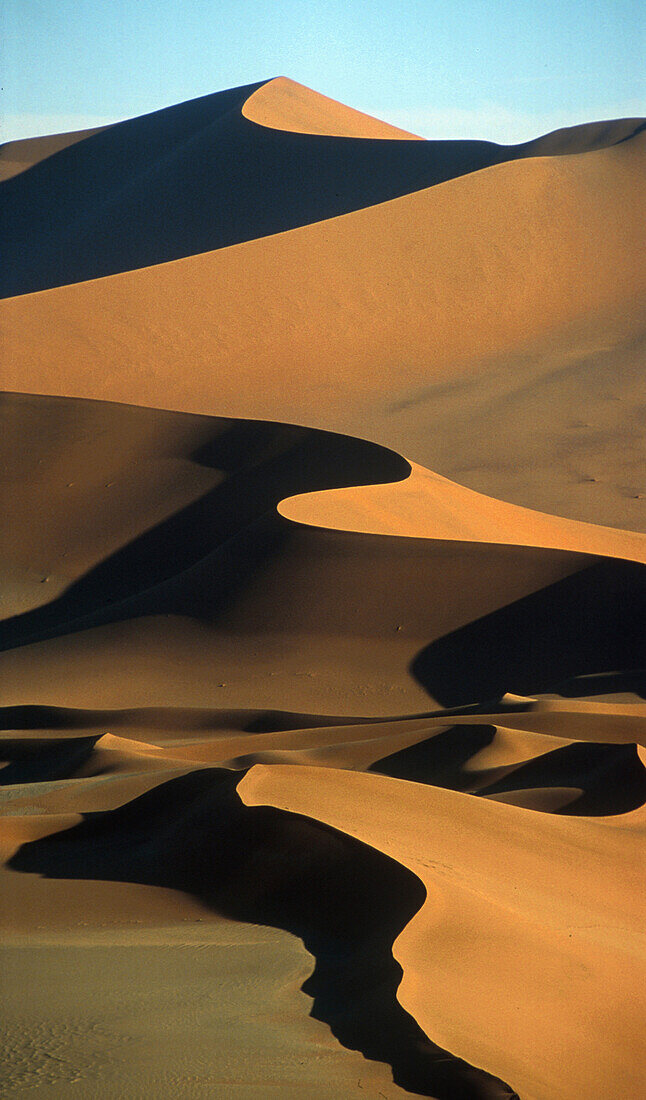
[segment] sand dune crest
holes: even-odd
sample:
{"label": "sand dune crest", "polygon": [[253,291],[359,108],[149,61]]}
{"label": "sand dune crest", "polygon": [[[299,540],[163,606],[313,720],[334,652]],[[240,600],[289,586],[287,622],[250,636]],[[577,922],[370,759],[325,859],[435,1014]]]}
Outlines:
{"label": "sand dune crest", "polygon": [[0,152],[8,261],[4,277],[0,489],[5,521],[0,538],[0,856],[5,1094],[18,1097],[37,1087],[58,1096],[235,1096],[459,1100],[602,1100],[639,1096],[644,959],[640,886],[646,805],[646,611],[641,218],[644,136],[640,119],[590,123],[518,146],[419,140],[281,78],[210,95],[96,131],[11,143]]}
{"label": "sand dune crest", "polygon": [[416,140],[416,135],[412,134],[341,104],[285,77],[279,77],[266,83],[249,97],[242,108],[243,115],[252,122],[267,127],[304,133],[342,137],[379,138],[394,140]]}

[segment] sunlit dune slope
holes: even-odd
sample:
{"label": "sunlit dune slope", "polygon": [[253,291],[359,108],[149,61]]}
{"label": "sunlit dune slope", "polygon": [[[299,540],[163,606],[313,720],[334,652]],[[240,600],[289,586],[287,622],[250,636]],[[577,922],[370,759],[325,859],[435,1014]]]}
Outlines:
{"label": "sunlit dune slope", "polygon": [[96,127],[88,129],[6,142],[0,145],[0,182],[16,176],[71,145],[84,140],[101,131],[105,127]]}
{"label": "sunlit dune slope", "polygon": [[[507,163],[379,206],[275,236],[145,270],[3,302],[5,388],[21,391],[65,394],[194,411],[306,423],[376,438],[418,461],[492,495],[594,521],[638,528],[644,524],[639,468],[643,431],[640,390],[644,271],[640,258],[644,227],[637,211],[643,170],[642,136],[596,153]],[[616,435],[618,415],[626,438],[621,453],[607,444]]]}
{"label": "sunlit dune slope", "polygon": [[5,148],[9,273],[5,284],[0,442],[0,859],[5,1095],[19,1097],[36,1087],[59,1096],[258,1095],[283,1099],[602,1100],[640,1095],[644,970],[640,877],[646,795],[646,615],[643,351],[645,345],[641,197],[645,137],[637,119],[572,128],[520,146],[420,141],[281,78],[193,101],[99,131]]}
{"label": "sunlit dune slope", "polygon": [[509,158],[501,146],[479,141],[423,142],[310,134],[259,126],[241,114],[246,100],[263,85],[252,85],[208,96],[112,126],[68,147],[0,186],[0,204],[6,260],[0,290],[5,297],[160,263],[262,237],[385,201]]}
{"label": "sunlit dune slope", "polygon": [[646,564],[646,535],[581,523],[522,508],[475,493],[417,465],[412,465],[409,478],[392,483],[306,494],[281,501],[279,513],[294,522],[342,530],[408,536],[549,547],[631,560]]}
{"label": "sunlit dune slope", "polygon": [[[7,701],[83,706],[139,706],[154,697],[160,706],[247,706],[250,696],[260,706],[326,712],[403,713],[408,707],[424,708],[426,698],[475,702],[505,690],[536,691],[566,676],[623,667],[642,605],[640,582],[629,562],[644,556],[640,536],[551,519],[484,499],[419,469],[412,479],[408,463],[381,447],[335,435],[276,424],[253,424],[68,400],[7,396],[2,404],[5,446],[3,495],[11,508],[2,545],[3,572],[8,577],[1,645],[25,647],[3,655],[0,666]],[[485,652],[500,654],[493,667],[481,659],[470,668],[471,625],[485,617],[496,643],[484,643]],[[339,498],[350,530],[331,530]],[[572,630],[559,624],[573,603],[581,605]],[[98,681],[87,671],[100,651],[102,672]],[[530,656],[537,636],[544,638],[542,660]],[[467,656],[457,660],[451,650],[458,636]],[[20,444],[26,434],[36,439],[28,454]],[[501,609],[521,601],[508,622]],[[592,670],[587,665],[594,646],[599,647]],[[525,611],[523,600],[539,600]]]}
{"label": "sunlit dune slope", "polygon": [[640,1007],[643,1012],[643,988],[634,968],[641,959],[641,918],[634,889],[640,866],[638,839],[643,835],[643,813],[599,822],[593,829],[579,820],[532,814],[526,810],[382,777],[278,766],[253,768],[238,788],[245,805],[270,805],[314,817],[377,848],[419,876],[427,890],[427,901],[396,941],[393,951],[405,970],[397,998],[436,1042],[471,1062],[505,1078],[527,1100],[548,1096],[578,1100],[580,1096],[639,1095],[638,1057],[641,1044]]}
{"label": "sunlit dune slope", "polygon": [[285,77],[279,77],[264,84],[249,96],[242,108],[242,114],[251,121],[265,127],[302,133],[343,137],[394,139],[408,140],[415,139],[415,135],[339,103]]}

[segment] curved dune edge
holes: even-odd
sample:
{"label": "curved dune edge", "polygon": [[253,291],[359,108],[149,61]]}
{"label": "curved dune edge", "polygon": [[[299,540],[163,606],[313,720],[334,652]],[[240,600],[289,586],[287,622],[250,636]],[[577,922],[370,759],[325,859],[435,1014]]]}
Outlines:
{"label": "curved dune edge", "polygon": [[58,152],[108,128],[106,125],[82,130],[9,141],[0,145],[0,182],[11,179]]}
{"label": "curved dune edge", "polygon": [[[543,830],[544,813],[493,818],[484,800],[368,774],[368,798],[356,768],[384,769],[417,744],[423,749],[447,733],[431,718],[325,726],[313,715],[265,715],[266,725],[253,734],[250,723],[262,713],[62,712],[29,708],[19,732],[2,738],[1,757],[10,761],[11,809],[1,833],[8,903],[3,915],[21,943],[82,942],[167,943],[190,932],[206,945],[217,927],[230,936],[222,917],[292,929],[316,956],[316,973],[343,997],[341,1019],[312,1013],[332,1026],[336,1040],[380,1063],[391,1064],[396,1082],[417,1094],[450,1097],[456,1090],[433,1088],[433,1066],[456,1073],[459,1093],[503,1097],[511,1091],[430,1046],[407,1025],[385,1043],[379,1012],[395,994],[399,973],[388,968],[393,943],[405,977],[399,993],[407,1012],[416,1009],[413,994],[421,991],[425,1024],[433,1041],[451,1026],[464,998],[482,1004],[483,973],[492,967],[477,949],[485,921],[496,951],[503,936],[502,969],[486,987],[487,1024],[483,1043],[517,1011],[509,1002],[522,975],[507,978],[504,968],[520,942],[532,952],[527,980],[533,979],[538,949],[550,968],[564,943],[573,947],[575,987],[567,996],[575,999],[582,981],[582,951],[600,951],[603,963],[623,934],[623,954],[635,957],[628,919],[604,931],[574,926],[574,945],[556,927],[578,905],[588,904],[591,870],[582,896],[572,888],[561,898],[563,835],[580,859],[579,828],[603,861],[617,858],[618,845],[606,845],[604,829],[614,826],[625,862],[632,858],[633,832],[643,827],[643,811],[608,819],[599,824],[573,819]],[[517,709],[530,700],[508,698],[506,725],[476,728],[468,770],[469,779],[489,781],[503,769],[520,773],[531,758],[541,767],[541,759],[576,747],[569,739],[511,728],[510,723],[567,715],[560,702],[543,713]],[[264,790],[261,777],[282,778],[285,773],[303,777],[307,804],[284,816],[284,791]],[[557,809],[578,793],[564,787],[535,791],[523,790],[534,810]],[[244,769],[257,762],[272,766],[251,770],[240,789],[261,776],[260,796],[243,794],[242,808],[233,792],[239,780],[216,769]],[[326,952],[329,915],[341,913],[349,951],[339,963],[338,941]],[[335,769],[312,802],[313,767],[318,769],[352,768],[344,785]],[[232,846],[243,870],[231,892],[221,854]],[[572,716],[604,726],[603,708],[570,703]],[[530,939],[525,914],[547,898],[548,916]],[[254,806],[280,805],[267,827],[253,832]],[[293,866],[299,867],[298,885],[275,913],[276,884],[293,882]],[[607,890],[593,915],[605,924],[617,892]],[[304,927],[298,923],[299,895],[318,899]],[[538,874],[556,836],[557,876]],[[549,1077],[540,1097],[564,1096],[563,1080]],[[518,867],[529,858],[532,889],[519,891]],[[508,831],[513,838],[511,862],[495,859]],[[468,726],[452,731],[456,764]],[[428,898],[408,880],[398,870],[409,865]],[[362,947],[379,928],[367,968]],[[523,998],[547,1013],[539,989],[528,996]],[[505,1056],[513,1060],[515,1046],[503,1029]],[[343,1019],[351,1005],[354,1030],[343,1031]],[[47,759],[51,777],[41,784],[38,770]],[[530,1050],[537,1073],[552,1071]],[[618,776],[607,756],[604,783]],[[480,1019],[466,1021],[481,1044]],[[189,930],[183,922],[193,917],[208,923]],[[604,1073],[607,1036],[603,1034],[600,1063]],[[318,820],[341,833],[317,832]],[[380,863],[384,836],[392,854]],[[631,1084],[629,1073],[617,1079],[618,1089]],[[46,902],[47,926],[37,924]],[[624,874],[614,877],[617,889],[626,884]],[[345,841],[361,837],[362,850]],[[302,991],[324,994],[321,984]],[[350,1095],[356,1078],[338,1094]],[[523,1057],[516,1080],[525,1079]],[[383,973],[396,980],[384,988]],[[218,1035],[212,1013],[208,1029]]]}
{"label": "curved dune edge", "polygon": [[[641,922],[635,894],[640,852],[624,828],[531,812],[518,807],[379,776],[281,765],[257,765],[242,779],[237,792],[246,806],[266,805],[315,818],[387,854],[417,875],[427,888],[427,901],[394,943],[394,954],[405,971],[397,998],[434,1042],[506,1081],[528,1100],[549,1096],[559,1100],[580,1100],[580,1096],[638,1095],[634,1047],[639,1035],[643,989],[637,973],[641,956]],[[643,831],[644,810],[628,815]],[[575,893],[568,885],[573,866],[577,868]],[[533,884],[532,891],[517,889],[520,882]],[[579,857],[582,846],[591,857],[585,862]]]}
{"label": "curved dune edge", "polygon": [[[7,579],[0,665],[8,702],[112,707],[139,706],[154,698],[160,706],[257,706],[320,713],[399,714],[461,703],[493,698],[509,689],[532,694],[588,669],[592,654],[572,661],[540,607],[552,607],[556,620],[579,600],[587,632],[603,630],[603,663],[590,671],[625,667],[624,646],[616,632],[628,634],[638,605],[625,594],[640,583],[622,561],[596,564],[593,556],[550,548],[476,542],[468,515],[455,514],[470,537],[447,539],[357,533],[295,524],[275,511],[280,501],[305,490],[372,483],[404,477],[410,466],[381,446],[294,427],[187,416],[92,402],[14,396],[3,401],[3,472],[6,500],[16,497],[3,538],[3,561],[15,579],[12,609],[11,574]],[[428,645],[554,583],[562,586],[520,609],[521,622],[502,622],[493,650],[506,654],[512,636],[514,651],[491,668],[451,653],[452,642],[440,644],[439,666],[412,665]],[[539,630],[541,651],[559,653],[555,660],[532,657],[535,630]],[[91,672],[93,649],[103,652],[100,684]],[[22,459],[15,460],[27,437],[35,440]],[[578,581],[560,582],[590,565]],[[402,508],[408,525],[416,518],[410,507]],[[478,642],[467,637],[467,652]]]}
{"label": "curved dune edge", "polygon": [[415,135],[344,105],[282,75],[267,82],[247,99],[242,107],[242,114],[248,120],[266,128],[323,136],[402,140],[424,140]]}
{"label": "curved dune edge", "polygon": [[[375,1038],[380,1003],[371,996],[386,971],[400,983],[398,1001],[435,1044],[510,1082],[524,1100],[638,1095],[643,937],[637,898],[646,815],[645,707],[643,677],[629,673],[643,637],[645,536],[537,513],[462,487],[416,463],[392,463],[409,431],[395,422],[419,406],[444,421],[457,451],[471,424],[462,386],[484,382],[508,419],[516,418],[515,396],[569,370],[579,374],[581,354],[623,346],[639,332],[635,143],[546,169],[540,163],[495,179],[513,195],[507,210],[484,172],[463,188],[423,193],[291,233],[8,303],[5,314],[23,330],[11,348],[10,373],[37,386],[80,387],[99,406],[110,392],[117,406],[81,410],[63,399],[56,415],[18,407],[6,453],[30,443],[17,478],[1,465],[11,491],[38,483],[11,537],[42,605],[23,615],[0,660],[3,698],[0,757],[9,816],[0,836],[8,906],[3,915],[32,946],[54,929],[69,946],[88,935],[133,937],[160,924],[182,938],[186,918],[272,924],[318,944],[313,994],[326,966],[333,983],[317,991],[361,1024],[364,1046],[323,1014],[336,1039],[381,1075],[410,1066],[420,1034],[403,1050]],[[174,407],[248,418],[265,402],[272,425],[150,414],[161,395]],[[336,441],[276,421],[312,422],[347,434]],[[330,1034],[303,1064],[333,1090],[318,1056]],[[371,461],[353,442],[368,435],[383,441]],[[619,383],[611,365],[599,400],[608,406]],[[73,1018],[86,1016],[90,997],[81,966],[82,993]],[[143,966],[140,992],[159,1011]],[[380,933],[380,953],[373,953],[366,929]],[[529,352],[522,319],[535,326]],[[226,1009],[226,963],[219,993]]]}
{"label": "curved dune edge", "polygon": [[260,86],[256,84],[209,95],[116,124],[40,163],[30,172],[1,184],[0,203],[5,210],[5,263],[0,284],[2,297],[16,296],[168,262],[253,240],[369,207],[478,170],[507,157],[500,147],[487,142],[401,142],[303,134],[261,127],[242,116],[244,101]]}
{"label": "curved dune edge", "polygon": [[[321,94],[285,76],[281,76],[266,82],[247,99],[242,108],[242,113],[248,120],[264,127],[314,135],[399,140],[422,140],[426,139],[356,110]],[[525,142],[501,147],[515,150],[519,155],[530,157],[578,154],[606,148],[619,143],[633,136],[644,122],[643,118],[624,118],[591,122],[558,129]],[[463,135],[455,133],[455,139],[461,139]]]}
{"label": "curved dune edge", "polygon": [[278,513],[292,522],[324,528],[360,533],[535,547],[622,559],[646,564],[646,535],[567,519],[527,509],[474,492],[416,464],[412,464],[409,478],[396,482],[303,494],[283,500],[278,505]]}
{"label": "curved dune edge", "polygon": [[[481,386],[490,405],[509,396],[510,376],[516,392],[544,383],[558,369],[576,369],[580,358],[638,337],[643,325],[636,187],[641,187],[640,139],[590,155],[511,162],[378,206],[260,240],[150,268],[3,301],[0,310],[4,326],[4,388],[21,392],[59,394],[189,411],[302,423],[374,439],[419,459],[409,445],[411,418],[399,408],[422,409],[430,436],[435,398],[444,415],[448,385],[454,402],[462,387]],[[502,372],[499,365],[514,355],[514,366]],[[406,309],[391,309],[393,301],[406,302]]]}
{"label": "curved dune edge", "polygon": [[638,117],[596,121],[559,129],[531,140],[518,147],[526,156],[546,156],[588,152],[613,146],[634,137],[646,122],[644,118]]}
{"label": "curved dune edge", "polygon": [[[274,493],[276,514],[288,523],[323,530],[344,532],[356,539],[359,554],[363,536],[425,540],[462,545],[478,544],[536,549],[638,562],[646,561],[646,536],[570,521],[524,509],[475,493],[402,458],[387,448],[342,437],[278,425],[164,413],[114,404],[6,395],[0,412],[4,443],[0,494],[6,496],[8,524],[0,541],[0,555],[5,587],[2,618],[51,603],[95,565],[123,549],[150,525],[170,518],[175,510],[197,503],[201,495],[228,480],[222,470],[203,466],[189,457],[200,441],[216,440],[220,461],[228,465],[226,434],[230,432],[232,457],[237,437],[260,456],[269,439],[303,439],[337,457],[323,475],[277,483]],[[14,456],[27,432],[37,433],[38,445],[25,454],[23,463]],[[67,460],[60,448],[61,432],[67,432]],[[573,559],[571,571],[590,563]],[[33,484],[33,462],[39,468],[39,479]],[[207,541],[197,556],[215,548]],[[143,498],[155,507],[145,510]],[[43,531],[43,516],[51,516]]]}

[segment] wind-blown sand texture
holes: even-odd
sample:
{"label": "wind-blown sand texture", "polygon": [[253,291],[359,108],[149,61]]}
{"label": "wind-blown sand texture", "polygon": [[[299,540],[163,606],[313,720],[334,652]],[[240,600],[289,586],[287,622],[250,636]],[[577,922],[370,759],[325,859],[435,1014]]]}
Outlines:
{"label": "wind-blown sand texture", "polygon": [[4,265],[0,461],[2,892],[3,1096],[117,1097],[508,1098],[527,1100],[635,1100],[643,1094],[645,690],[646,534],[643,229],[638,207],[645,147],[641,119],[593,123],[518,146],[420,140],[279,77],[96,130],[13,143],[0,149]]}

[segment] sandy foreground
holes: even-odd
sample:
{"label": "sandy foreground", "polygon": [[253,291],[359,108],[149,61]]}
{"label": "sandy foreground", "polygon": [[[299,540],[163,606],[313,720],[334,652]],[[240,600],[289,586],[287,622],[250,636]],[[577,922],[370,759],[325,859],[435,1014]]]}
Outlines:
{"label": "sandy foreground", "polygon": [[518,146],[420,140],[280,77],[94,131],[10,143],[0,148],[0,183],[9,254],[0,306],[3,354],[0,405],[0,577],[0,902],[3,1033],[2,1095],[14,1097],[260,1097],[605,1100],[643,1095],[644,927],[646,531],[643,224],[638,211],[645,151],[641,119],[589,124]]}

